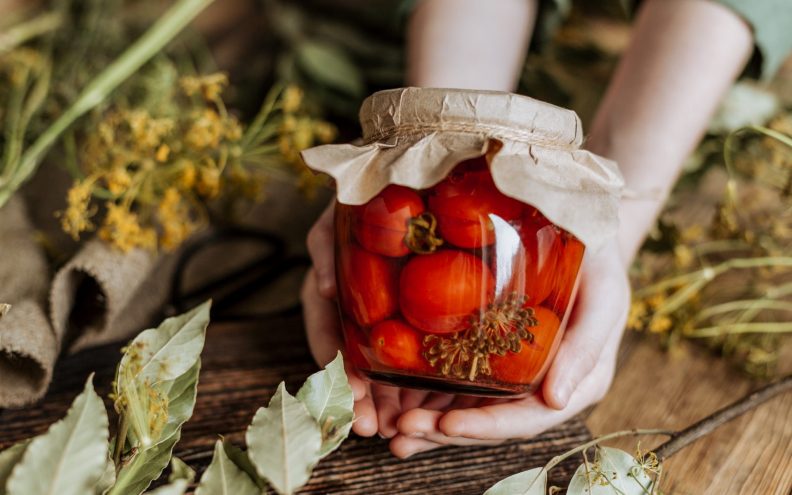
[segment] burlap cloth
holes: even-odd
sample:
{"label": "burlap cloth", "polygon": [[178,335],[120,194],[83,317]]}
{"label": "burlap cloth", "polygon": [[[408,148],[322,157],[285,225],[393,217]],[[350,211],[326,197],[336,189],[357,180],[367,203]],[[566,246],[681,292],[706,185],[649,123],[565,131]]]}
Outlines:
{"label": "burlap cloth", "polygon": [[[60,232],[54,212],[62,208],[69,179],[55,167],[44,167],[25,190],[0,209],[0,408],[20,407],[33,403],[44,395],[52,379],[55,362],[60,354],[115,341],[128,339],[156,322],[169,298],[175,266],[180,253],[155,253],[139,250],[124,254],[97,240],[76,244]],[[304,235],[326,202],[328,195],[324,192],[310,202],[293,186],[273,181],[267,189],[267,199],[239,218],[237,225],[275,232],[282,236],[293,253],[304,250]],[[188,287],[206,277],[226,273],[256,254],[252,248],[237,247],[230,257],[225,246],[218,246],[201,259],[185,276]],[[258,309],[277,303],[277,298],[297,298],[297,272],[288,283],[288,294],[272,294],[285,289],[278,287],[251,302]],[[48,246],[58,253],[66,253],[67,259],[53,274],[43,246]]]}

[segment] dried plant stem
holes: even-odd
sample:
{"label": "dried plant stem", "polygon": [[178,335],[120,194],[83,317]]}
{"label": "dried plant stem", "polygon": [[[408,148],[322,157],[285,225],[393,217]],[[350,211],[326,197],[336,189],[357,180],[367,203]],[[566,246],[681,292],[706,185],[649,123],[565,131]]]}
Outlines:
{"label": "dried plant stem", "polygon": [[748,323],[739,323],[718,325],[709,327],[698,328],[684,333],[685,337],[690,338],[703,338],[716,337],[731,334],[744,334],[761,333],[765,334],[788,333],[792,333],[792,323],[786,322],[752,322]]}
{"label": "dried plant stem", "polygon": [[711,432],[718,427],[755,408],[773,397],[792,390],[792,375],[788,375],[783,378],[762,388],[727,406],[685,429],[671,435],[671,439],[657,448],[654,452],[661,461],[671,456],[688,445]]}
{"label": "dried plant stem", "polygon": [[4,205],[19,186],[33,174],[41,160],[62,134],[80,117],[104,101],[109,94],[157,53],[206,7],[214,0],[179,0],[147,31],[118,58],[108,66],[86,86],[77,98],[31,145],[20,158],[7,182],[0,187],[0,207]]}
{"label": "dried plant stem", "polygon": [[126,441],[129,429],[129,423],[126,415],[123,411],[119,416],[119,425],[113,453],[113,461],[116,467],[120,467],[120,461]]}
{"label": "dried plant stem", "polygon": [[545,465],[544,470],[548,471],[566,459],[578,453],[587,451],[588,449],[608,440],[626,436],[649,435],[659,435],[672,437],[676,434],[673,430],[653,429],[634,429],[615,432],[603,435],[572,449],[564,453],[554,457]]}
{"label": "dried plant stem", "polygon": [[8,51],[31,39],[55,30],[62,24],[63,18],[59,12],[46,12],[34,18],[9,28],[4,32],[0,34],[0,53]]}

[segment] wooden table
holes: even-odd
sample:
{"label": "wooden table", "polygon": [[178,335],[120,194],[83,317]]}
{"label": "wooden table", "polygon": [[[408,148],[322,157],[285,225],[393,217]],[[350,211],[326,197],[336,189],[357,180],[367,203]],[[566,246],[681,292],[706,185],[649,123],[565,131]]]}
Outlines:
{"label": "wooden table", "polygon": [[[238,445],[244,445],[244,432],[258,407],[265,405],[281,380],[285,380],[290,391],[295,392],[304,379],[316,369],[308,353],[299,318],[282,318],[260,323],[214,324],[210,326],[204,352],[198,399],[193,418],[185,426],[175,454],[201,472],[208,464],[217,435],[221,434]],[[552,457],[591,438],[581,419],[575,419],[530,441],[513,442],[491,447],[446,448],[415,456],[403,462],[395,458],[387,450],[387,441],[378,438],[368,439],[353,437],[318,466],[310,483],[302,493],[387,494],[479,494],[500,479],[522,470],[543,465]],[[98,372],[95,380],[99,393],[105,395],[109,390],[114,368],[120,356],[119,344],[84,351],[62,360],[55,371],[56,379],[47,396],[40,404],[23,410],[0,410],[0,450],[14,442],[45,431],[49,424],[63,415],[91,371]],[[570,477],[578,462],[574,459],[551,472],[551,482],[561,485]]]}

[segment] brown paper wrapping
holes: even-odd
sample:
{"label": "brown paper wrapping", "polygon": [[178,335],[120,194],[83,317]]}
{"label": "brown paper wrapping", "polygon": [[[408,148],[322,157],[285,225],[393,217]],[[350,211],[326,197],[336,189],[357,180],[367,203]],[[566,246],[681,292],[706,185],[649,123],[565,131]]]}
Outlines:
{"label": "brown paper wrapping", "polygon": [[0,211],[0,305],[4,306],[0,314],[0,407],[16,407],[24,405],[41,396],[47,390],[59,348],[46,315],[46,298],[49,282],[49,272],[44,253],[36,241],[35,232],[30,224],[22,199],[17,197],[10,200]]}
{"label": "brown paper wrapping", "polygon": [[494,140],[502,145],[490,160],[490,168],[496,185],[503,194],[535,206],[551,221],[575,235],[590,249],[598,250],[618,229],[618,203],[624,183],[616,163],[581,149],[583,134],[581,122],[574,112],[523,96],[499,92],[425,88],[403,88],[375,93],[364,101],[360,113],[364,144],[325,145],[306,150],[301,154],[310,168],[330,175],[336,180],[338,201],[355,205],[365,203],[391,183],[418,189],[431,187],[443,179],[458,162],[484,154]]}

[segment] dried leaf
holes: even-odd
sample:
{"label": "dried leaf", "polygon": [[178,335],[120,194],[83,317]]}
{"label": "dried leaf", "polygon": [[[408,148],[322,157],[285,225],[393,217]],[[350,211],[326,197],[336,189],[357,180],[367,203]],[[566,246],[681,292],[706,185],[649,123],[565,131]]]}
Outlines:
{"label": "dried leaf", "polygon": [[171,461],[171,473],[168,479],[168,481],[172,483],[178,480],[185,480],[189,483],[192,483],[195,479],[196,474],[194,470],[177,457],[173,457]]}
{"label": "dried leaf", "polygon": [[108,495],[139,495],[145,491],[151,483],[159,477],[171,459],[173,448],[180,438],[180,432],[151,447],[137,452],[132,458],[125,462],[118,474],[116,483],[108,493]]}
{"label": "dried leaf", "polygon": [[323,85],[352,96],[361,96],[365,88],[361,73],[345,52],[334,45],[309,40],[305,40],[297,46],[297,61],[301,69],[314,80]]}
{"label": "dried leaf", "polygon": [[652,480],[644,471],[634,457],[622,450],[608,447],[598,447],[595,461],[590,463],[588,473],[585,464],[581,465],[576,471],[570,483],[566,493],[570,495],[645,495],[652,492]]}
{"label": "dried leaf", "polygon": [[4,303],[0,303],[0,318],[1,318],[7,314],[10,310],[12,306],[10,304]]}
{"label": "dried leaf", "polygon": [[148,492],[147,491],[148,495],[183,495],[186,491],[188,487],[189,483],[186,479],[178,479],[166,485],[162,486],[152,491]]}
{"label": "dried leaf", "polygon": [[546,491],[547,477],[547,473],[544,468],[535,468],[511,476],[504,479],[494,485],[486,491],[484,495],[545,495]]}
{"label": "dried leaf", "polygon": [[348,437],[354,418],[353,408],[354,404],[354,397],[345,372],[343,357],[339,351],[336,358],[322,370],[310,376],[298,392],[296,396],[304,405],[320,426],[323,438],[320,454],[323,457],[333,451]]}
{"label": "dried leaf", "polygon": [[[131,370],[128,377],[120,372],[118,378],[122,380],[133,379],[141,383],[153,384],[175,379],[189,370],[198,359],[203,348],[205,333],[209,320],[211,301],[208,301],[186,313],[165,320],[159,327],[141,332],[129,345],[119,365],[119,370]],[[118,384],[123,388],[127,383]]]}
{"label": "dried leaf", "polygon": [[92,376],[87,380],[84,390],[74,401],[65,418],[52,425],[46,433],[32,440],[26,450],[20,462],[15,466],[7,483],[7,495],[45,495],[49,494],[68,495],[82,495],[92,492],[104,471],[108,449],[108,418],[102,401],[93,389]]}
{"label": "dried leaf", "polygon": [[222,441],[218,440],[215,445],[214,454],[211,464],[203,474],[195,495],[256,495],[262,492],[250,476],[238,467],[227,455]]}
{"label": "dried leaf", "polygon": [[109,454],[106,460],[104,471],[94,487],[94,495],[102,495],[106,494],[116,481],[116,466]]}
{"label": "dried leaf", "polygon": [[31,441],[27,440],[16,444],[5,450],[0,453],[0,495],[6,495],[6,491],[5,487],[14,467],[20,462],[30,442]]}
{"label": "dried leaf", "polygon": [[223,444],[226,456],[241,470],[247,474],[256,484],[262,491],[266,488],[266,482],[260,478],[254,465],[245,451],[234,445],[224,440]]}
{"label": "dried leaf", "polygon": [[313,468],[319,460],[322,437],[320,428],[303,403],[299,401],[288,393],[283,381],[267,407],[258,410],[246,434],[246,441],[249,448],[249,455],[257,469],[258,474],[269,482],[277,492],[283,495],[291,494],[307,483]]}
{"label": "dried leaf", "polygon": [[200,359],[189,371],[172,382],[168,382],[164,384],[168,390],[169,407],[168,412],[168,419],[160,439],[147,448],[140,448],[124,466],[118,474],[118,480],[109,494],[113,495],[127,495],[140,494],[150,485],[152,481],[158,478],[170,461],[173,448],[180,438],[181,428],[186,421],[191,417],[197,396],[197,387],[200,368]]}

